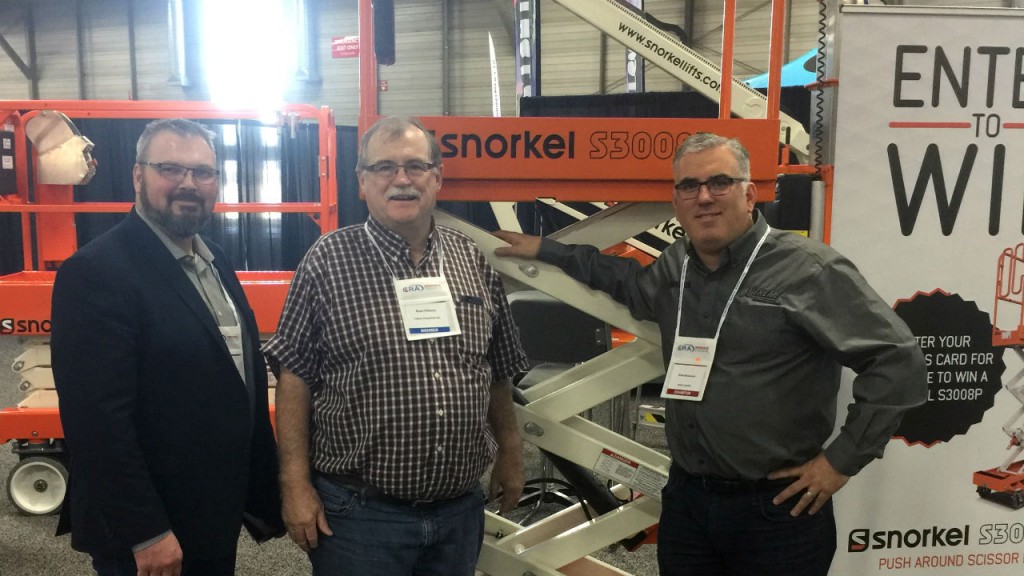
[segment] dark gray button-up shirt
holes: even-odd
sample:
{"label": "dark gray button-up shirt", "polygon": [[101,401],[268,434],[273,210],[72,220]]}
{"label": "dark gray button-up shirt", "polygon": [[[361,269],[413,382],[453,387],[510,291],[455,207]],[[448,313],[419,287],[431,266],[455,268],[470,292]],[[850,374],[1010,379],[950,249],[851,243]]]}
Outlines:
{"label": "dark gray button-up shirt", "polygon": [[[882,452],[905,411],[926,401],[926,370],[922,353],[908,327],[867,283],[852,263],[829,247],[789,232],[771,230],[724,321],[703,402],[671,400],[667,404],[666,432],[673,461],[692,474],[706,474],[732,479],[761,479],[774,470],[808,461],[823,451],[836,470],[851,476]],[[656,321],[660,327],[664,358],[667,364],[675,336],[681,266],[687,249],[690,253],[680,335],[712,338],[729,296],[766,225],[758,214],[752,228],[725,249],[718,270],[707,271],[684,238],[669,247],[657,261],[644,269],[634,260],[602,255],[590,246],[565,246],[545,239],[539,259],[559,266],[587,285],[607,292],[630,309],[635,318]],[[825,448],[834,428],[842,365],[858,373],[853,383],[854,403],[848,407],[846,420],[839,435]]]}

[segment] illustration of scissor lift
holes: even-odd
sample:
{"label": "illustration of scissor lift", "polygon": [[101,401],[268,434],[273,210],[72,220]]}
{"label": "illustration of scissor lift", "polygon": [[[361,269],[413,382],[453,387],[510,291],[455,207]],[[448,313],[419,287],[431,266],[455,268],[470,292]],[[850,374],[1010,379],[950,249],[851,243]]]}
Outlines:
{"label": "illustration of scissor lift", "polygon": [[[1024,450],[1024,367],[1018,373],[1003,382],[1004,387],[1021,405],[1001,428],[1010,438],[1008,448],[1010,454],[999,467],[974,472],[973,481],[981,497],[1018,509],[1024,507],[1024,459],[1017,459]],[[1013,247],[1006,248],[1000,255],[997,266],[995,301],[993,308],[993,345],[1011,349],[1024,362],[1024,242]],[[1017,324],[1009,329],[999,328],[1001,321]]]}

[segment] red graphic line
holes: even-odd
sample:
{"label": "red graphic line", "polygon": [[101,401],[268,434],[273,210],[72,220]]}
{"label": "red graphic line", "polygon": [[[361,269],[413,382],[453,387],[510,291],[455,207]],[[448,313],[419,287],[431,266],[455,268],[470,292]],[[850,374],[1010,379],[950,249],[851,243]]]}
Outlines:
{"label": "red graphic line", "polygon": [[1024,123],[1004,123],[1002,128],[1013,129],[1019,129],[1024,128]]}
{"label": "red graphic line", "polygon": [[890,128],[970,128],[972,123],[966,122],[906,122],[892,121],[888,124]]}
{"label": "red graphic line", "polygon": [[906,438],[902,436],[893,436],[893,440],[894,439],[902,440],[907,446],[913,446],[918,445],[922,446],[926,448],[930,448],[936,445],[941,443],[943,441],[937,440],[929,443],[919,440],[911,442]]}

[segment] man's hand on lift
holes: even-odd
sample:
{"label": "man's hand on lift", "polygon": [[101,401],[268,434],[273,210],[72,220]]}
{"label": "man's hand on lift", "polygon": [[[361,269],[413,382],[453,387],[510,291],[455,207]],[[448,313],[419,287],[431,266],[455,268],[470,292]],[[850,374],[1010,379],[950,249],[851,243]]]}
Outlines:
{"label": "man's hand on lift", "polygon": [[327,522],[321,501],[315,489],[307,479],[293,482],[282,482],[282,516],[291,539],[303,550],[307,552],[317,547],[319,534],[318,530],[328,536],[334,535]]}
{"label": "man's hand on lift", "polygon": [[780,505],[791,497],[799,495],[799,500],[792,509],[791,516],[797,517],[806,509],[809,515],[817,513],[833,495],[841,489],[848,481],[849,477],[838,472],[828,461],[822,453],[813,459],[799,466],[781,469],[769,474],[768,478],[772,480],[790,477],[796,479],[772,500],[775,505]]}
{"label": "man's hand on lift", "polygon": [[510,256],[531,259],[535,259],[539,252],[541,244],[541,237],[507,231],[499,230],[491,233],[496,237],[508,243],[509,246],[495,248],[495,254],[499,256]]}

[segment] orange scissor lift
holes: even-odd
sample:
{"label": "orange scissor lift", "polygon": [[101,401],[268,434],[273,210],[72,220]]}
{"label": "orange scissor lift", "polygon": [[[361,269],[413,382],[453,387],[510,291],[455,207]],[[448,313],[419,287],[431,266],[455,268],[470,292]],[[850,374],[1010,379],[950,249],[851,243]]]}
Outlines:
{"label": "orange scissor lift", "polygon": [[[499,203],[532,202],[538,199],[609,203],[607,210],[550,235],[564,242],[592,244],[609,251],[623,252],[622,242],[671,218],[671,154],[687,135],[706,130],[737,138],[751,151],[751,178],[758,186],[761,201],[772,201],[778,175],[820,173],[825,182],[824,237],[828,237],[830,168],[789,163],[788,136],[779,110],[785,0],[772,0],[770,78],[764,114],[757,118],[741,118],[751,101],[731,77],[736,1],[724,0],[722,66],[704,74],[720,78],[719,119],[420,117],[445,142],[444,183],[438,199]],[[618,347],[526,390],[528,404],[515,407],[525,440],[618,483],[613,490],[624,504],[612,512],[595,515],[580,503],[526,527],[489,513],[478,570],[492,576],[580,574],[591,576],[627,574],[588,555],[656,524],[660,508],[660,487],[668,477],[668,457],[577,416],[590,408],[632,390],[663,373],[658,331],[654,324],[637,322],[625,309],[604,295],[593,293],[548,264],[494,258],[490,263],[514,284],[539,290],[632,335]],[[39,329],[26,335],[46,341],[42,321],[47,321],[55,267],[75,250],[73,214],[84,212],[126,212],[130,204],[73,202],[72,187],[31,183],[24,160],[17,165],[18,193],[0,197],[0,212],[21,213],[26,262],[32,262],[33,246],[39,266],[0,278],[0,315],[39,320]],[[62,433],[52,387],[28,384],[25,402],[0,411],[0,443],[13,440],[22,462],[12,473],[16,495],[29,503],[26,512],[41,513],[58,508],[63,496]],[[58,110],[70,117],[133,118],[169,117],[259,119],[256,113],[220,109],[202,102],[0,102],[0,118],[15,126],[16,158],[28,158],[23,125],[41,111]],[[217,205],[218,212],[302,212],[317,216],[324,233],[337,227],[334,122],[328,110],[292,105],[281,113],[320,124],[320,203]],[[272,332],[276,327],[290,272],[239,272],[262,331]],[[377,62],[371,49],[360,50],[360,130],[365,130],[377,117]],[[575,1],[555,0],[585,18],[587,12],[609,16],[599,26],[614,27],[616,17],[639,29],[647,23],[612,0],[598,0],[579,7]],[[482,229],[439,212],[437,221],[468,233],[488,257],[501,242]],[[14,369],[27,379],[38,366],[44,373],[48,353],[42,347],[19,358]],[[371,0],[359,0],[361,46],[374,46]],[[595,142],[607,142],[604,154],[594,148]],[[498,216],[502,228],[516,225]]]}
{"label": "orange scissor lift", "polygon": [[[736,13],[736,0],[724,0],[722,66],[718,68],[648,23],[643,16],[617,0],[552,0],[647,59],[719,103],[718,119],[639,118],[465,117],[421,117],[425,126],[435,132],[445,154],[442,199],[505,203],[538,201],[607,203],[610,207],[548,236],[563,242],[589,244],[607,251],[621,252],[623,242],[671,218],[671,158],[677,145],[691,133],[712,132],[740,139],[751,152],[751,178],[758,186],[760,202],[773,202],[779,174],[820,174],[824,183],[824,238],[828,237],[830,169],[788,163],[791,155],[807,159],[807,137],[779,110],[785,0],[772,0],[770,77],[767,98],[732,80],[732,60]],[[628,341],[521,391],[526,400],[515,408],[523,440],[614,485],[611,490],[621,505],[611,510],[598,510],[591,502],[583,501],[526,526],[488,512],[485,521],[485,537],[476,570],[491,576],[623,575],[628,574],[589,555],[593,552],[632,540],[639,533],[654,534],[660,511],[660,489],[668,479],[669,457],[579,416],[591,408],[617,398],[664,374],[658,330],[653,323],[636,321],[624,307],[578,283],[553,266],[533,261],[490,257],[502,242],[480,228],[440,213],[437,222],[457,228],[471,237],[511,286],[537,290],[629,334]],[[360,128],[364,130],[377,119],[377,63],[371,50],[360,50]],[[372,0],[359,0],[361,45],[373,45]],[[685,72],[700,69],[703,78],[718,79],[720,88],[709,90]],[[643,30],[660,51],[621,33],[623,29]],[[519,225],[513,216],[503,220],[496,206],[498,225],[513,230]]]}
{"label": "orange scissor lift", "polygon": [[[15,506],[26,514],[47,514],[58,510],[67,488],[63,435],[49,362],[48,334],[53,280],[58,266],[77,249],[74,215],[84,213],[123,213],[131,210],[130,202],[74,202],[73,194],[74,183],[47,184],[49,141],[45,136],[63,128],[57,117],[65,118],[70,129],[75,118],[148,119],[183,117],[200,120],[263,120],[265,112],[225,109],[201,102],[79,101],[0,101],[0,124],[13,128],[16,193],[0,196],[0,212],[20,214],[25,270],[0,277],[0,317],[8,321],[2,333],[15,334],[27,342],[27,350],[14,361],[12,368],[19,375],[24,399],[14,407],[0,408],[0,444],[11,442],[20,462],[8,473],[7,492]],[[325,231],[337,228],[336,135],[332,111],[305,105],[290,105],[279,109],[271,124],[316,123],[319,128],[319,173],[320,201],[311,203],[245,204],[217,204],[216,213],[307,213]],[[274,333],[292,273],[277,271],[243,271],[237,272],[262,332]],[[49,120],[46,129],[32,131],[33,123]]]}
{"label": "orange scissor lift", "polygon": [[[1024,460],[1017,460],[1024,448],[1024,368],[1015,375],[1004,381],[1003,385],[1022,405],[1001,428],[1010,438],[1007,448],[1011,452],[1001,466],[975,472],[973,478],[978,494],[984,498],[1004,504],[1015,509],[1024,508]],[[1024,242],[1007,248],[999,256],[997,267],[992,340],[994,346],[1010,348],[1024,361]],[[1000,323],[1011,325],[1009,329],[1000,328]]]}

